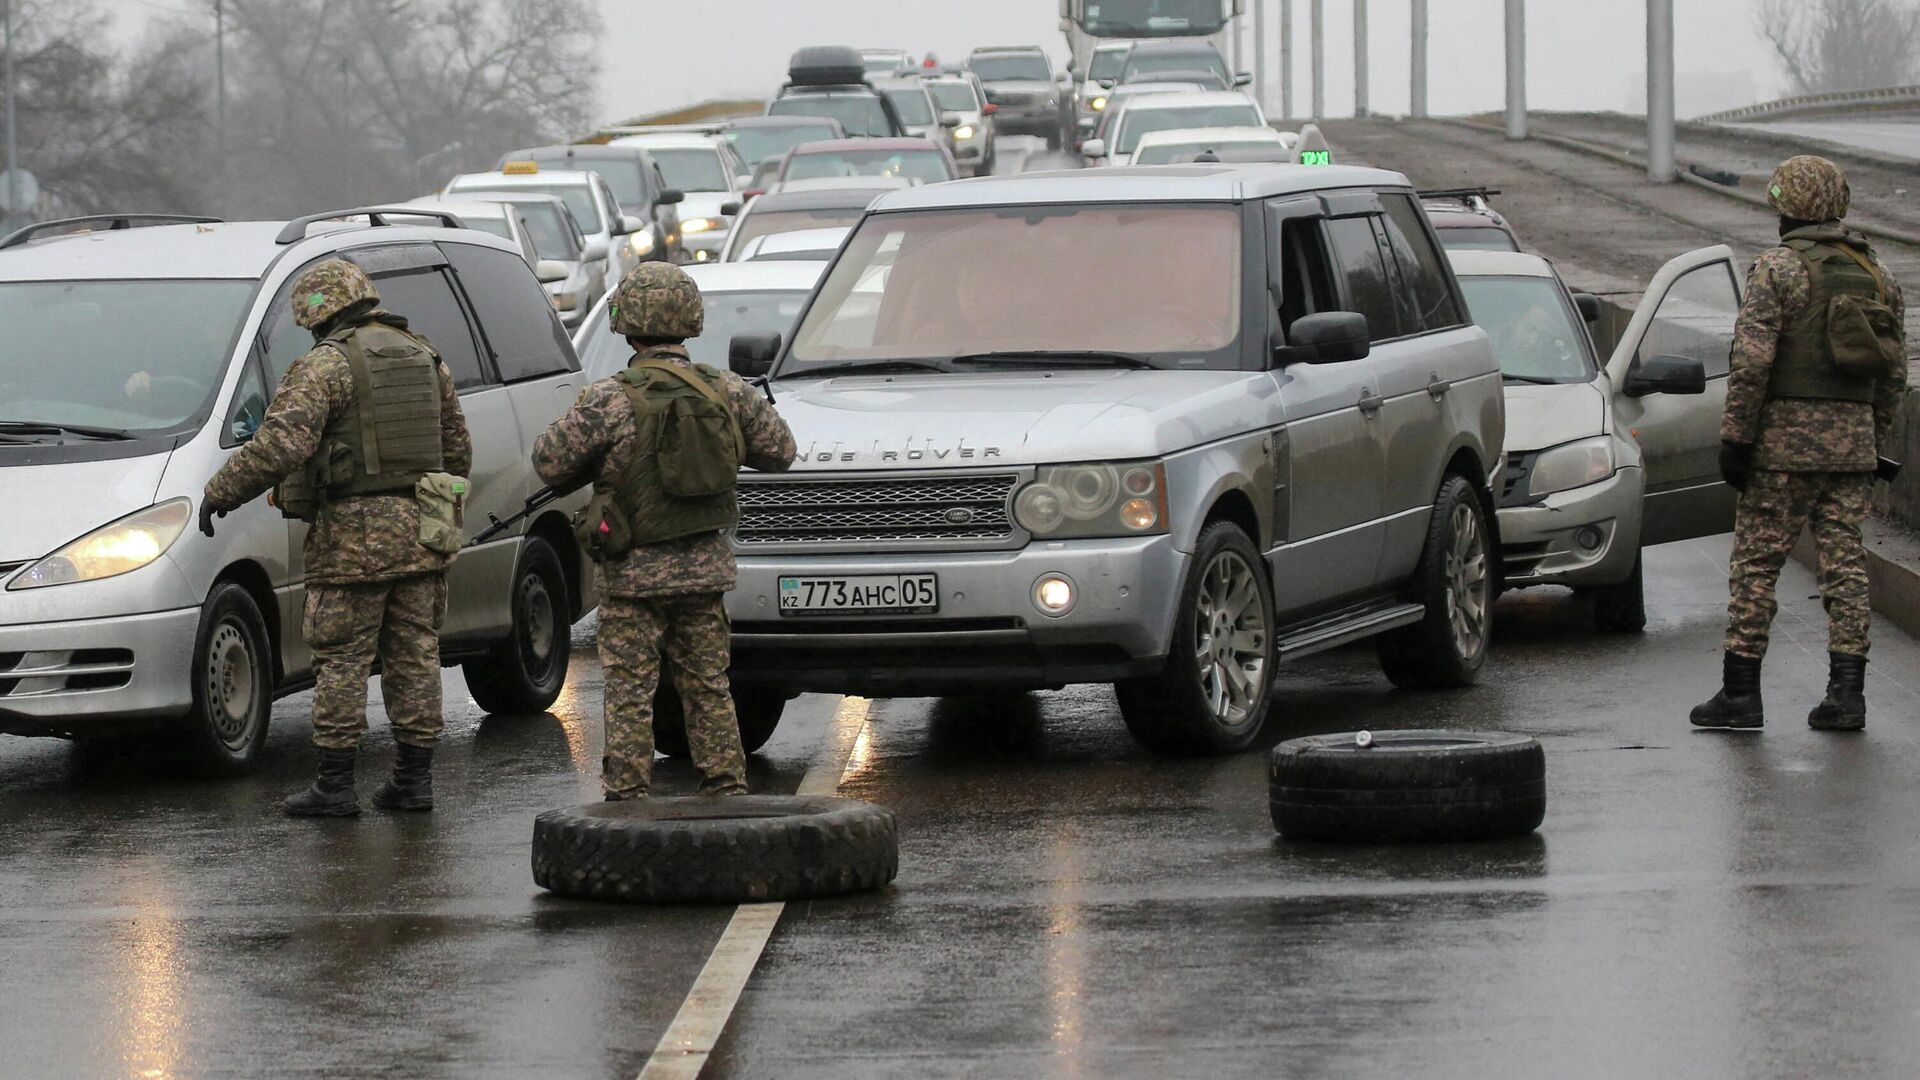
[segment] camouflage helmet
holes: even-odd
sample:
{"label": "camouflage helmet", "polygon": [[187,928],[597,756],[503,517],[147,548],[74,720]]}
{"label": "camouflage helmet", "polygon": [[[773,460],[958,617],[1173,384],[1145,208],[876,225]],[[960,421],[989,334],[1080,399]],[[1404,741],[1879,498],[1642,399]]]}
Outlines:
{"label": "camouflage helmet", "polygon": [[1824,222],[1842,219],[1848,210],[1850,195],[1849,186],[1841,169],[1827,158],[1811,155],[1797,155],[1781,163],[1772,174],[1768,189],[1768,203],[1782,216],[1800,221]]}
{"label": "camouflage helmet", "polygon": [[345,309],[364,300],[378,302],[379,296],[373,283],[363,270],[351,262],[337,258],[324,261],[301,274],[295,281],[292,292],[292,308],[295,322],[303,328],[314,331]]}
{"label": "camouflage helmet", "polygon": [[698,287],[682,269],[669,263],[649,262],[638,265],[626,275],[614,292],[608,308],[610,325],[614,332],[624,336],[648,338],[685,339],[699,336],[704,329],[704,303]]}

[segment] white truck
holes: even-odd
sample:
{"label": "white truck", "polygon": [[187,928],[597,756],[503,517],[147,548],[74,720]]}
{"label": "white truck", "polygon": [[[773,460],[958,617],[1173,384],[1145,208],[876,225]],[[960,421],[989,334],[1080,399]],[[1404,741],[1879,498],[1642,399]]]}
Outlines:
{"label": "white truck", "polygon": [[1078,79],[1085,79],[1095,47],[1103,41],[1119,39],[1136,40],[1202,37],[1209,38],[1223,57],[1230,57],[1230,34],[1245,11],[1245,0],[1060,0],[1061,27],[1067,39],[1071,58],[1070,69]]}

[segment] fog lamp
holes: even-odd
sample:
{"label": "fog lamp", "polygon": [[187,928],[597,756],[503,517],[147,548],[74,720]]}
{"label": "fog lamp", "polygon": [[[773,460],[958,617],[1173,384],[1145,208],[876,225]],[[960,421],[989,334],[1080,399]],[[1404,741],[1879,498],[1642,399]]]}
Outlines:
{"label": "fog lamp", "polygon": [[1043,613],[1052,616],[1064,615],[1073,607],[1075,600],[1074,589],[1070,580],[1059,574],[1049,574],[1040,578],[1035,584],[1033,594],[1035,604]]}

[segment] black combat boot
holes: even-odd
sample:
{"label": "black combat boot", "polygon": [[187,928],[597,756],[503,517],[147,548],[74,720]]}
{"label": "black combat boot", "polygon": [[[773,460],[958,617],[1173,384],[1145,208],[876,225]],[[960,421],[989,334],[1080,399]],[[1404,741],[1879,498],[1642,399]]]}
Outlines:
{"label": "black combat boot", "polygon": [[1712,728],[1755,729],[1763,727],[1764,717],[1760,678],[1762,660],[1740,656],[1729,652],[1723,657],[1723,687],[1712,699],[1694,708],[1689,716],[1694,726]]}
{"label": "black combat boot", "polygon": [[1864,698],[1866,656],[1830,652],[1830,677],[1825,699],[1811,711],[1808,720],[1810,728],[1827,731],[1857,731],[1865,728],[1866,704]]}
{"label": "black combat boot", "polygon": [[323,749],[317,778],[308,790],[289,796],[281,802],[281,809],[290,816],[355,816],[361,811],[354,788],[354,769],[358,749]]}
{"label": "black combat boot", "polygon": [[397,746],[397,756],[391,778],[380,786],[372,797],[373,804],[378,808],[392,810],[431,810],[433,806],[431,772],[432,748],[423,748],[400,742]]}

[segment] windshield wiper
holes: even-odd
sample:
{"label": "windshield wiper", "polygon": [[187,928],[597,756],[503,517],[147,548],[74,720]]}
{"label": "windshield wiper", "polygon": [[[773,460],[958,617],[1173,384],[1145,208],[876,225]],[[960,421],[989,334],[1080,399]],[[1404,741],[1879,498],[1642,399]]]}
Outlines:
{"label": "windshield wiper", "polygon": [[27,435],[56,435],[69,434],[91,439],[121,441],[134,439],[135,435],[124,429],[79,425],[43,423],[39,422],[0,420],[0,433]]}
{"label": "windshield wiper", "polygon": [[779,373],[779,378],[818,377],[844,374],[928,371],[943,372],[949,370],[933,361],[919,360],[881,360],[877,361],[852,362],[813,367],[804,367]]}
{"label": "windshield wiper", "polygon": [[953,363],[980,363],[984,364],[1025,361],[1045,364],[1056,363],[1072,366],[1108,366],[1150,370],[1154,365],[1143,357],[1128,353],[1094,350],[1007,350],[960,355],[954,358]]}

